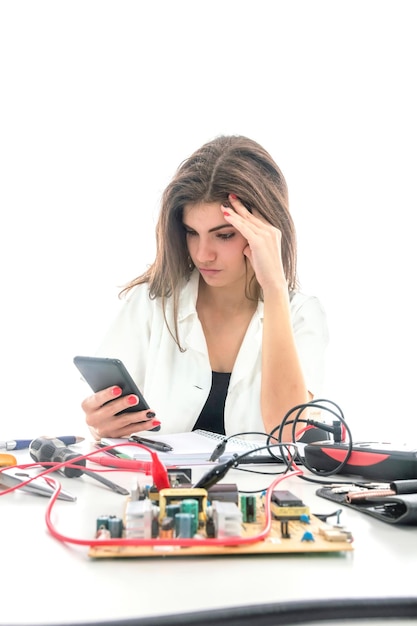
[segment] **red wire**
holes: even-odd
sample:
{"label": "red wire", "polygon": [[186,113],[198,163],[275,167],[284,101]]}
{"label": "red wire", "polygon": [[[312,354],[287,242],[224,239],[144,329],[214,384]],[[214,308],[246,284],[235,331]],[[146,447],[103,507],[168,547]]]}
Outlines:
{"label": "red wire", "polygon": [[252,544],[266,539],[270,534],[272,522],[271,507],[270,505],[272,493],[278,483],[291,476],[302,475],[303,471],[297,468],[287,474],[282,474],[277,477],[267,489],[265,501],[265,518],[266,522],[262,531],[256,535],[248,537],[237,537],[201,539],[197,538],[149,539],[130,539],[126,538],[94,539],[79,539],[70,537],[62,534],[56,530],[51,520],[51,514],[53,506],[57,498],[59,491],[54,494],[49,503],[46,513],[46,523],[49,531],[52,536],[62,542],[92,547],[117,546],[134,546],[138,547],[147,546],[179,546],[183,547],[200,546],[232,546]]}
{"label": "red wire", "polygon": [[[5,495],[12,492],[17,490],[29,484],[34,480],[43,477],[46,483],[53,488],[50,483],[53,483],[53,485],[59,485],[59,482],[54,478],[50,477],[46,477],[46,474],[55,471],[56,467],[52,467],[34,476],[30,476],[27,480],[21,482],[7,489],[0,491],[0,496]],[[23,469],[21,470],[29,469],[37,467],[41,464],[38,463],[29,463],[25,464],[22,464],[11,466],[4,467],[0,469],[0,473],[6,470],[15,469]],[[74,466],[78,468],[81,466]]]}
{"label": "red wire", "polygon": [[298,440],[304,433],[313,428],[315,427],[311,425],[307,425],[302,428],[296,431],[296,440]]}
{"label": "red wire", "polygon": [[[277,484],[290,477],[304,474],[294,463],[291,472],[278,475],[267,489],[264,505],[265,509],[265,525],[261,532],[249,537],[204,538],[142,539],[117,538],[103,539],[82,539],[70,537],[62,534],[54,526],[51,519],[52,510],[62,488],[61,484],[50,476],[47,480],[55,483],[55,489],[49,501],[45,515],[45,519],[48,530],[53,537],[61,542],[92,547],[116,546],[179,546],[183,547],[200,546],[234,546],[252,544],[264,540],[269,536],[272,524],[271,505],[272,494]],[[50,462],[51,467],[12,488],[2,492],[7,493],[23,486],[38,478],[46,475],[63,467],[74,467],[79,469],[81,465],[74,465],[75,462],[103,452],[117,446],[106,446],[108,447],[94,450],[90,453],[73,458],[70,462],[64,462],[60,463]],[[166,475],[168,482],[168,487],[170,486],[166,470],[156,453],[141,444],[129,442],[125,444],[118,444],[117,447],[125,445],[136,445],[143,448],[149,452],[157,466],[157,479],[163,482]],[[38,463],[30,463],[13,467],[24,469],[41,465]]]}
{"label": "red wire", "polygon": [[[27,485],[34,480],[44,477],[45,481],[52,480],[57,483],[56,478],[47,478],[47,475],[64,467],[82,470],[82,466],[75,464],[81,460],[88,459],[93,456],[107,451],[116,447],[130,446],[134,445],[147,451],[152,458],[152,472],[155,485],[158,489],[169,488],[170,484],[167,471],[165,467],[161,462],[156,452],[141,444],[134,442],[127,442],[95,449],[89,453],[77,456],[69,461],[60,462],[38,462],[14,465],[0,468],[0,472],[10,469],[27,469],[49,466],[41,472],[16,485],[5,490],[0,491],[0,495],[5,495],[23,487]],[[118,471],[113,469],[105,469],[87,468],[91,471],[97,472]],[[147,467],[148,462],[146,462],[145,470]]]}

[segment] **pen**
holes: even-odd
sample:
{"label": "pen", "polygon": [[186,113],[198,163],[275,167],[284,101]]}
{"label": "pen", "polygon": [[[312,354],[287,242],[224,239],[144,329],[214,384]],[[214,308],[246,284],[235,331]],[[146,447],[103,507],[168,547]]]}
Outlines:
{"label": "pen", "polygon": [[[15,439],[17,440],[0,441],[0,450],[17,450],[29,448],[31,443],[34,439]],[[73,436],[60,436],[56,438],[62,441],[66,445],[70,445],[82,442],[84,439],[83,437]]]}
{"label": "pen", "polygon": [[164,452],[172,451],[173,449],[171,446],[163,442],[156,441],[141,437],[133,435],[129,439],[129,441],[136,443],[142,444],[152,449]]}

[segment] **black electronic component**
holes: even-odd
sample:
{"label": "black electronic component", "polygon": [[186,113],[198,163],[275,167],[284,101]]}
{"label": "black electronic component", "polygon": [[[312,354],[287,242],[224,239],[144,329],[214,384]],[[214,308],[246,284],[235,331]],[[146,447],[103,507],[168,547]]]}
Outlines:
{"label": "black electronic component", "polygon": [[154,539],[155,538],[159,536],[159,507],[153,503],[152,508],[152,514],[151,531],[151,535]]}
{"label": "black electronic component", "polygon": [[288,520],[281,520],[281,534],[282,538],[286,539],[290,539],[291,537],[289,530],[289,524]]}
{"label": "black electronic component", "polygon": [[216,531],[213,517],[209,517],[206,522],[206,532],[207,538],[214,538],[216,535]]}
{"label": "black electronic component", "polygon": [[274,502],[280,506],[287,507],[303,506],[303,501],[291,492],[287,490],[273,490],[271,501]]}
{"label": "black electronic component", "polygon": [[274,490],[271,497],[271,509],[275,519],[288,520],[299,520],[304,515],[309,516],[310,512],[309,507],[305,506],[302,500],[291,492],[287,490]]}
{"label": "black electronic component", "polygon": [[212,502],[215,500],[224,501],[234,502],[235,504],[239,504],[239,494],[237,485],[233,483],[222,483],[211,486],[207,491],[209,501]]}

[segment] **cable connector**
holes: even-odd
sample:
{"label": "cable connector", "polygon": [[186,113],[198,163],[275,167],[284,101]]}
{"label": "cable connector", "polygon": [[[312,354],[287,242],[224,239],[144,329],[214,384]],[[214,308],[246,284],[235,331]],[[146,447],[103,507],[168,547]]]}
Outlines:
{"label": "cable connector", "polygon": [[208,489],[215,484],[224,477],[231,467],[235,465],[236,461],[236,457],[234,455],[232,458],[210,470],[199,479],[193,486],[193,488],[201,488]]}
{"label": "cable connector", "polygon": [[224,438],[216,447],[211,455],[209,459],[210,462],[216,461],[222,456],[225,451],[227,442],[227,438]]}
{"label": "cable connector", "polygon": [[342,425],[343,424],[339,421],[333,421],[333,435],[334,443],[340,443],[345,440],[344,439]]}
{"label": "cable connector", "polygon": [[322,430],[330,433],[333,435],[334,443],[342,443],[345,439],[345,430],[342,426],[342,424],[340,421],[336,420],[333,421],[331,426],[328,424],[309,419],[307,421],[307,425],[311,425]]}

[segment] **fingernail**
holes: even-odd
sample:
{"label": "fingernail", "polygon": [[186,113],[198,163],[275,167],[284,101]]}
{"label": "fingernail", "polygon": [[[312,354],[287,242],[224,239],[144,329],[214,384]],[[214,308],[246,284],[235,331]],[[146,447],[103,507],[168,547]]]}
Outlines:
{"label": "fingernail", "polygon": [[120,396],[122,392],[122,389],[118,386],[114,386],[112,389],[112,394],[117,397],[118,396]]}
{"label": "fingernail", "polygon": [[154,412],[150,411],[149,410],[146,414],[147,419],[148,418],[152,418],[155,417],[156,414]]}
{"label": "fingernail", "polygon": [[135,395],[131,395],[128,397],[128,401],[129,405],[133,405],[131,406],[138,404],[138,399]]}
{"label": "fingernail", "polygon": [[161,424],[162,423],[158,420],[153,420],[152,422],[152,426],[160,426]]}
{"label": "fingernail", "polygon": [[230,213],[228,211],[229,207],[223,204],[222,203],[221,207],[224,216],[230,216]]}
{"label": "fingernail", "polygon": [[231,193],[230,195],[229,193],[229,197],[233,200],[237,200],[237,196],[235,194]]}

